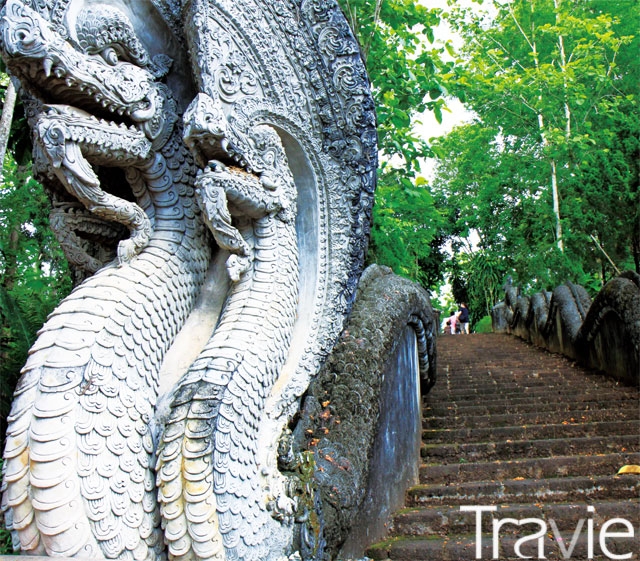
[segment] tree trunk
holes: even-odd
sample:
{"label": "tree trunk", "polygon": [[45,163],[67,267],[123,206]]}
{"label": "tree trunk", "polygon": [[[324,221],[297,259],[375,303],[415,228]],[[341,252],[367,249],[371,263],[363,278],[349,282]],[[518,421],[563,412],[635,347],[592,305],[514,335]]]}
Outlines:
{"label": "tree trunk", "polygon": [[553,210],[556,222],[556,237],[557,245],[560,251],[564,253],[564,244],[560,212],[559,192],[558,188],[556,164],[555,159],[551,159],[551,178],[553,202]]}
{"label": "tree trunk", "polygon": [[16,89],[12,80],[10,80],[6,90],[2,111],[0,118],[0,181],[2,181],[4,176],[3,169],[3,163],[7,148],[17,95]]}
{"label": "tree trunk", "polygon": [[[560,251],[564,253],[564,246],[560,210],[560,201],[557,176],[556,160],[552,157],[550,162],[551,170],[551,184],[553,203],[553,211],[555,218],[555,226],[556,242]],[[532,37],[530,41],[527,37],[527,41],[530,46],[536,71],[540,71],[540,64],[535,35],[535,27],[532,22]],[[542,113],[538,113],[538,125],[543,147],[548,147],[548,141],[545,129],[544,117]],[[523,34],[524,32],[518,22],[512,10],[511,12],[512,16]],[[539,99],[542,100],[542,93],[539,93]],[[532,13],[534,8],[532,3],[531,5]],[[564,108],[568,109],[566,103]]]}

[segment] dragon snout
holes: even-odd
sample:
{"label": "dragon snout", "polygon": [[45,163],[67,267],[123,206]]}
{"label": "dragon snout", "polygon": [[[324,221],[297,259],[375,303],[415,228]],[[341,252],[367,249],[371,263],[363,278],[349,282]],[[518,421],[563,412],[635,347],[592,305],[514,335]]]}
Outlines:
{"label": "dragon snout", "polygon": [[232,164],[233,160],[232,156],[233,151],[230,147],[229,139],[223,134],[219,134],[196,124],[191,123],[186,126],[184,131],[183,140],[193,153],[201,166],[205,166],[208,161],[215,160],[226,161]]}
{"label": "dragon snout", "polygon": [[214,154],[223,155],[228,154],[229,148],[227,120],[219,100],[213,98],[203,93],[199,93],[186,110],[184,116],[184,141],[191,148],[198,148],[207,159],[213,159]]}
{"label": "dragon snout", "polygon": [[183,139],[188,146],[203,145],[208,145],[225,153],[228,149],[229,141],[224,134],[213,133],[209,130],[191,126],[187,126],[184,131]]}
{"label": "dragon snout", "polygon": [[9,57],[22,57],[37,58],[43,55],[46,39],[40,16],[34,11],[16,0],[9,0],[0,14],[0,25],[2,32],[0,33],[2,50]]}

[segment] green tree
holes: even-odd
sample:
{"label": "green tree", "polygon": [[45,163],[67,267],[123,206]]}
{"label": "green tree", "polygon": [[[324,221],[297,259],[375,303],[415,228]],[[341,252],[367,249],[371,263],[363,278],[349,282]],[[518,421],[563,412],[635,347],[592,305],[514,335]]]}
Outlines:
{"label": "green tree", "polygon": [[444,258],[439,251],[440,242],[438,237],[440,217],[428,190],[428,185],[420,175],[420,160],[431,155],[430,147],[416,130],[421,114],[430,111],[440,120],[445,106],[439,73],[449,68],[442,60],[441,51],[432,47],[434,38],[433,29],[440,21],[440,10],[428,8],[414,0],[340,0],[341,5],[359,41],[371,81],[378,119],[378,134],[380,161],[369,260],[392,267],[396,273],[406,276],[428,287],[434,287],[441,275],[441,270]]}
{"label": "green tree", "polygon": [[429,9],[414,0],[339,0],[344,12],[361,45],[361,50],[372,84],[378,119],[378,133],[379,147],[382,158],[381,167],[403,168],[409,174],[419,169],[419,160],[430,153],[428,145],[414,130],[420,115],[426,111],[433,111],[437,118],[441,118],[444,101],[442,97],[442,88],[436,73],[442,65],[439,50],[425,48],[434,41],[433,28],[440,23],[440,10]]}
{"label": "green tree", "polygon": [[[538,288],[548,288],[567,279],[596,287],[614,273],[613,264],[638,267],[638,152],[637,92],[639,75],[637,58],[638,40],[629,21],[638,21],[638,5],[634,2],[602,2],[582,0],[514,0],[510,2],[490,1],[494,16],[453,5],[448,18],[464,38],[464,47],[455,67],[441,79],[478,115],[475,123],[458,129],[433,147],[440,160],[433,194],[447,218],[449,237],[466,240],[472,230],[477,236],[480,255],[499,265],[494,270],[514,274],[516,281]],[[478,263],[472,258],[459,259],[468,283],[473,283]]]}
{"label": "green tree", "polygon": [[370,261],[389,266],[398,274],[412,279],[426,287],[434,287],[442,277],[443,258],[439,251],[441,242],[439,237],[442,227],[442,218],[436,210],[433,198],[423,178],[419,177],[414,182],[398,174],[397,183],[391,184],[381,183],[378,187],[374,212],[374,225],[371,236]]}
{"label": "green tree", "polygon": [[567,183],[567,188],[571,195],[566,201],[567,215],[571,217],[572,231],[568,242],[586,270],[600,270],[601,279],[606,280],[615,271],[632,269],[640,273],[640,192],[639,188],[640,142],[640,120],[635,107],[629,107],[628,111],[613,111],[607,115],[607,126],[598,132],[594,145],[580,154],[580,160],[576,165],[576,170]]}
{"label": "green tree", "polygon": [[492,26],[484,27],[481,18],[468,10],[455,11],[451,19],[467,41],[463,55],[465,61],[457,81],[465,97],[484,122],[499,123],[506,135],[537,135],[542,156],[548,164],[549,176],[547,183],[552,191],[558,246],[563,250],[562,215],[560,208],[560,184],[572,170],[577,152],[593,143],[593,119],[628,101],[628,97],[619,88],[622,82],[616,61],[620,50],[632,43],[633,36],[616,33],[615,27],[618,21],[613,14],[594,11],[591,2],[560,0],[517,0],[512,2],[492,2],[497,15]]}
{"label": "green tree", "polygon": [[[71,288],[71,278],[66,261],[56,239],[50,229],[48,220],[50,204],[41,185],[32,178],[26,168],[17,166],[10,152],[5,158],[4,180],[0,188],[0,316],[2,320],[0,335],[0,415],[3,425],[10,403],[12,394],[21,368],[26,360],[28,350],[35,340],[37,330],[41,327],[47,316]],[[6,427],[1,426],[2,436]]]}

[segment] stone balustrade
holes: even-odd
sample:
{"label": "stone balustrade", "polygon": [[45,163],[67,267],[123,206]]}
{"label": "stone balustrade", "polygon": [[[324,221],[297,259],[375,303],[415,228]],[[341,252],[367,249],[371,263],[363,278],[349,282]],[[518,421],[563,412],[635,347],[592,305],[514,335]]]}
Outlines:
{"label": "stone balustrade", "polygon": [[640,385],[640,275],[633,272],[626,272],[608,282],[592,301],[584,288],[569,282],[556,288],[553,292],[542,292],[529,296],[523,295],[510,283],[505,284],[505,299],[492,309],[493,331],[511,333],[538,346],[567,356],[588,367],[605,372],[615,378],[632,385]]}

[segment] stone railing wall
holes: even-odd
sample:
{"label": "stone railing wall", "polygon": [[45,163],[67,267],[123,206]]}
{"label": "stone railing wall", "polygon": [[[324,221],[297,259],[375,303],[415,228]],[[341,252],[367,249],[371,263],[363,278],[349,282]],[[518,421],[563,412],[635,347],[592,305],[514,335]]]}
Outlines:
{"label": "stone railing wall", "polygon": [[320,497],[326,558],[353,559],[362,557],[366,547],[385,535],[390,514],[404,504],[406,489],[417,482],[422,428],[421,399],[435,383],[437,326],[427,293],[419,285],[393,274],[389,268],[371,265],[361,278],[353,310],[341,337],[305,397],[299,421],[293,431],[294,451],[312,451],[316,463],[315,482]]}
{"label": "stone railing wall", "polygon": [[615,378],[633,385],[640,385],[640,275],[633,272],[625,272],[607,283],[592,302],[584,287],[569,283],[559,286],[552,292],[542,292],[529,296],[521,295],[516,287],[510,284],[505,285],[505,299],[492,309],[493,331],[511,333],[549,351],[563,354],[588,367],[605,372]]}

